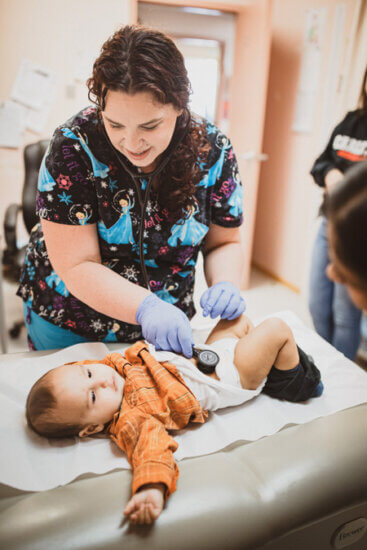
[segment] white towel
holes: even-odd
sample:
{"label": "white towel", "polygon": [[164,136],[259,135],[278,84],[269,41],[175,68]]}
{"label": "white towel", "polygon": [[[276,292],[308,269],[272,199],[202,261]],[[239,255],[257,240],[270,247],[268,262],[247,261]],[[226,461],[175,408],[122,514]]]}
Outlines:
{"label": "white towel", "polygon": [[[23,490],[40,491],[68,483],[83,473],[101,474],[114,469],[130,468],[125,456],[108,438],[100,437],[81,440],[76,438],[61,441],[44,439],[27,428],[24,413],[25,400],[31,386],[46,371],[65,362],[89,358],[99,359],[108,353],[107,347],[100,343],[77,345],[37,359],[28,358],[0,365],[0,482]],[[291,312],[281,312],[276,315],[289,324],[300,347],[313,356],[320,370],[325,388],[323,395],[306,403],[296,404],[276,400],[262,394],[245,404],[211,413],[205,425],[191,426],[174,435],[179,447],[175,454],[177,460],[216,452],[237,441],[251,441],[275,433],[288,424],[301,424],[362,403],[367,402],[367,374],[309,329]],[[121,350],[126,349],[128,345],[121,346]]]}

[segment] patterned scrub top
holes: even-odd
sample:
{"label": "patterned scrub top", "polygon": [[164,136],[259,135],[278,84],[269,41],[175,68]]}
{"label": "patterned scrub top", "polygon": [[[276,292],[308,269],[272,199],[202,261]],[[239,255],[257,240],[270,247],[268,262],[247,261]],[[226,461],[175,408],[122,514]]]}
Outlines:
{"label": "patterned scrub top", "polygon": [[[101,129],[96,107],[89,106],[56,129],[41,165],[38,183],[37,212],[40,217],[52,222],[71,225],[97,224],[98,235],[102,264],[134,284],[146,286],[140,251],[144,254],[144,263],[150,290],[163,300],[181,308],[191,320],[195,312],[193,297],[196,262],[211,223],[225,227],[239,227],[242,222],[242,188],[236,160],[230,141],[220,130],[206,121],[207,135],[211,148],[207,161],[201,165],[202,178],[196,186],[194,206],[190,206],[180,220],[172,221],[166,208],[159,206],[154,189],[145,197],[146,181],[143,173],[141,180],[133,180],[119,162]],[[40,222],[32,230],[19,286],[17,293],[37,315],[62,328],[70,330],[88,339],[102,341],[132,342],[142,338],[141,327],[111,318],[94,310],[69,292],[50,264]],[[143,220],[142,200],[146,204]],[[198,120],[193,118],[191,124],[198,124]]]}

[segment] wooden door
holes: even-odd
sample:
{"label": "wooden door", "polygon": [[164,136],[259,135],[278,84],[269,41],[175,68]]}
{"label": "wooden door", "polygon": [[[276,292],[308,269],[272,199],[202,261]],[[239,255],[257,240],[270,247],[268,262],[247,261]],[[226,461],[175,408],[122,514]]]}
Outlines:
{"label": "wooden door", "polygon": [[238,13],[236,31],[234,69],[231,86],[230,119],[230,127],[229,136],[233,143],[238,160],[240,173],[244,187],[244,223],[241,229],[242,242],[245,265],[242,287],[244,290],[248,285],[250,272],[255,221],[260,162],[266,158],[262,151],[263,128],[264,126],[271,40],[271,0],[259,0],[243,7]]}

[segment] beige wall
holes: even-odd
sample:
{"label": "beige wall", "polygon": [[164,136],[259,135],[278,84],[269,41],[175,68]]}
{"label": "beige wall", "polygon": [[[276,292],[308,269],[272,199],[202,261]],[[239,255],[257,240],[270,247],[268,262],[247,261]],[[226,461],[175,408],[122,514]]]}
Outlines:
{"label": "beige wall", "polygon": [[[0,0],[0,101],[8,100],[21,61],[25,58],[41,64],[47,68],[57,72],[58,79],[57,94],[46,127],[41,135],[27,131],[24,135],[23,145],[51,135],[55,127],[89,103],[85,84],[74,79],[76,58],[82,48],[97,52],[106,38],[120,25],[128,23],[134,17],[133,6],[129,0]],[[3,217],[6,205],[12,202],[19,202],[23,180],[22,147],[18,149],[0,148],[0,220],[2,229]],[[67,90],[69,86],[74,97],[67,98]]]}
{"label": "beige wall", "polygon": [[[271,58],[263,146],[263,151],[269,155],[269,160],[261,166],[253,254],[253,262],[299,289],[306,294],[311,246],[315,232],[317,208],[320,196],[308,173],[314,160],[324,147],[326,138],[337,120],[343,115],[337,110],[341,103],[336,94],[328,98],[328,68],[331,61],[331,49],[335,11],[341,2],[332,0],[273,0]],[[322,50],[322,67],[318,94],[311,133],[303,134],[293,132],[292,127],[301,61],[306,8],[318,8],[323,6],[327,8],[325,32]],[[359,4],[358,0],[348,0],[345,4],[345,21],[344,32],[338,38],[342,45],[338,69],[343,66],[350,42],[355,11]]]}
{"label": "beige wall", "polygon": [[[238,162],[239,170],[244,187],[244,222],[241,228],[241,239],[244,257],[244,274],[242,284],[243,289],[248,288],[250,273],[259,178],[260,163],[256,159],[257,154],[261,152],[265,114],[265,107],[269,72],[271,37],[271,0],[258,0],[245,6],[237,15],[235,46],[234,69],[231,81],[231,87],[229,117],[230,122],[228,134],[234,146]],[[246,160],[248,153],[254,153],[255,158],[251,160]]]}

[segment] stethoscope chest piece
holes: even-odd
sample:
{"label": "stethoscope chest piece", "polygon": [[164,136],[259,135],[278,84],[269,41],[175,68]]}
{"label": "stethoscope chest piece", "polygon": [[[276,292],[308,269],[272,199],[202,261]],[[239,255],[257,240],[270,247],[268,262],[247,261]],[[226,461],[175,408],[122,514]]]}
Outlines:
{"label": "stethoscope chest piece", "polygon": [[217,365],[219,361],[219,357],[217,353],[211,350],[207,349],[198,349],[193,346],[193,356],[197,358],[198,362],[198,366],[199,370],[205,374],[210,374],[214,372]]}

